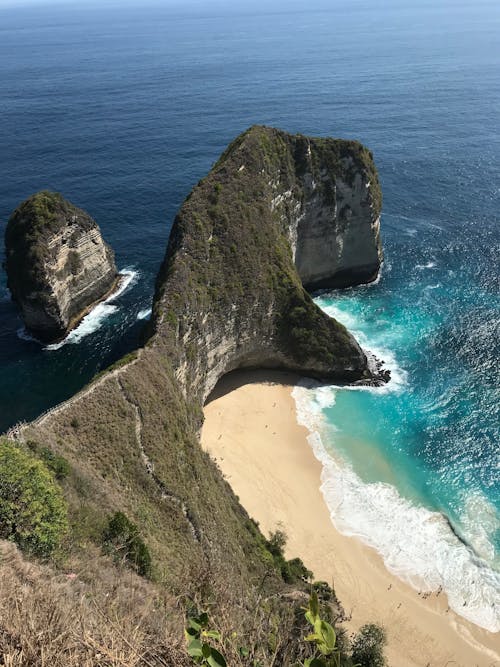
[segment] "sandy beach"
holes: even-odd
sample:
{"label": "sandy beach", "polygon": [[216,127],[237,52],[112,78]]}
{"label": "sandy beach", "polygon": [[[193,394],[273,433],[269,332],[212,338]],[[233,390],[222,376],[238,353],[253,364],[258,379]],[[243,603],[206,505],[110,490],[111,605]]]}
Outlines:
{"label": "sandy beach", "polygon": [[243,505],[267,535],[280,526],[288,536],[286,554],[289,558],[300,556],[317,580],[325,580],[332,584],[350,620],[346,626],[353,631],[369,621],[385,626],[388,637],[387,656],[390,667],[500,667],[500,635],[490,633],[461,618],[449,609],[444,593],[420,594],[387,571],[377,553],[357,540],[340,534],[334,527],[320,490],[321,466],[307,441],[308,430],[297,424],[294,398],[290,395],[296,378],[287,374],[258,371],[231,374],[221,381],[205,406],[205,422],[202,434],[202,445],[215,459]]}

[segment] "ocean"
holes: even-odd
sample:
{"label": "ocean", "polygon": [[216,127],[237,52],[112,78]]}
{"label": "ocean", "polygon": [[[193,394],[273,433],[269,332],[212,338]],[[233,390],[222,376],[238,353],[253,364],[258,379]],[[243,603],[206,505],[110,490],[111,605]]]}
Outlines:
{"label": "ocean", "polygon": [[377,284],[317,295],[317,303],[351,329],[365,348],[376,353],[392,371],[392,381],[382,390],[319,387],[308,381],[295,390],[299,420],[311,427],[311,444],[323,464],[323,493],[339,531],[358,537],[381,553],[388,568],[422,591],[444,589],[454,610],[486,629],[500,631],[499,351],[500,87],[500,5],[496,2],[388,2],[382,7],[366,2],[309,2],[306,10],[300,3],[144,5],[0,6],[0,222],[2,234],[11,211],[33,191],[53,188],[92,214],[114,249],[127,284],[120,294],[91,313],[62,345],[43,347],[28,337],[0,275],[0,430],[33,417],[73,394],[102,369],[138,345],[150,311],[155,279],[175,213],[192,186],[206,173],[232,138],[252,124],[262,123],[305,134],[359,139],[373,150],[384,193],[382,228],[385,262]]}

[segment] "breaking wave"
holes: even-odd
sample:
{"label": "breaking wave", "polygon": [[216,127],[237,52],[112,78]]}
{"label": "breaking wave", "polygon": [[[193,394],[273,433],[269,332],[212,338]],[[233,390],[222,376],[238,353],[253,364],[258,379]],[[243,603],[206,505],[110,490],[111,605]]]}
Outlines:
{"label": "breaking wave", "polygon": [[[491,632],[500,631],[500,607],[498,593],[500,586],[500,576],[457,535],[444,515],[414,504],[401,496],[393,485],[382,483],[364,483],[347,463],[329,453],[325,447],[320,433],[322,429],[322,411],[324,407],[333,405],[336,391],[330,387],[314,388],[309,381],[295,387],[293,393],[297,408],[297,421],[311,431],[308,440],[316,457],[322,464],[321,489],[333,523],[342,534],[355,537],[376,550],[381,555],[388,570],[419,591],[443,591],[447,594],[449,605],[456,613]],[[492,552],[485,533],[481,532],[478,536],[485,554]]]}
{"label": "breaking wave", "polygon": [[123,276],[119,288],[109,297],[104,301],[98,304],[85,316],[77,327],[71,331],[63,341],[45,346],[45,350],[56,350],[67,344],[77,344],[84,338],[101,328],[107,318],[118,311],[119,307],[113,303],[119,297],[137,281],[139,276],[139,272],[131,268],[127,268],[120,271],[120,275]]}
{"label": "breaking wave", "polygon": [[[126,268],[119,272],[122,278],[119,288],[109,297],[95,306],[81,321],[78,326],[69,333],[62,341],[44,346],[44,350],[53,351],[57,350],[68,344],[77,344],[84,338],[101,328],[108,317],[119,311],[119,307],[113,303],[126,291],[137,282],[139,276],[139,272],[132,268]],[[17,336],[22,340],[33,342],[40,342],[34,337],[22,326],[17,332]]]}
{"label": "breaking wave", "polygon": [[149,319],[152,313],[152,309],[150,308],[146,308],[148,309],[143,309],[138,312],[137,316],[137,320],[145,320]]}

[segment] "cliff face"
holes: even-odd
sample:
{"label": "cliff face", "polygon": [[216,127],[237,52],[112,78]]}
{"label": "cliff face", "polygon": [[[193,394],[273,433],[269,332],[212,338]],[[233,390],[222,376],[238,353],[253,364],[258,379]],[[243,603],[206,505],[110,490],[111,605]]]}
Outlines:
{"label": "cliff face", "polygon": [[103,241],[97,224],[87,213],[77,208],[56,193],[42,191],[30,197],[15,210],[8,222],[5,237],[8,286],[14,299],[20,306],[26,327],[42,341],[47,342],[59,339],[75,326],[91,305],[105,297],[116,285],[117,273],[111,248]]}
{"label": "cliff face", "polygon": [[[295,203],[297,214],[292,217],[292,229],[297,229],[297,241],[293,246],[295,263],[304,286],[309,289],[345,287],[373,281],[377,277],[383,258],[379,232],[380,224],[380,190],[370,154],[354,142],[340,142],[312,139],[307,144],[305,170],[301,179],[304,195],[303,199]],[[337,153],[337,168],[328,169],[328,153]]]}
{"label": "cliff face", "polygon": [[370,153],[358,143],[295,136],[270,128],[255,126],[238,138],[227,150],[207,177],[196,186],[176,217],[165,260],[158,281],[154,312],[155,345],[166,346],[175,359],[176,375],[182,386],[204,399],[221,376],[234,368],[249,367],[282,368],[325,380],[351,381],[370,376],[364,353],[346,329],[317,308],[303,287],[351,284],[376,277],[381,259],[379,236],[380,192],[376,173]]}

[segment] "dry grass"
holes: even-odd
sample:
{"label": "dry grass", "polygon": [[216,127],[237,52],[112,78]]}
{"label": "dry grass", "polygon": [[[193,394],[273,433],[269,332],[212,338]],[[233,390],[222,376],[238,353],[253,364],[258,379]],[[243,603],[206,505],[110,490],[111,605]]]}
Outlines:
{"label": "dry grass", "polygon": [[[307,604],[308,595],[302,591],[264,593],[265,584],[250,593],[231,581],[223,582],[219,564],[192,571],[178,584],[185,592],[177,598],[160,590],[158,586],[113,563],[96,552],[80,563],[73,561],[71,570],[61,573],[46,565],[27,561],[12,543],[0,540],[0,667],[187,667],[193,664],[186,654],[184,643],[185,609],[194,614],[202,609],[209,612],[212,628],[218,629],[223,637],[219,646],[231,667],[247,667],[252,664],[273,667],[293,664],[308,651],[301,640],[305,631],[301,607]],[[244,657],[240,648],[247,649]]]}
{"label": "dry grass", "polygon": [[0,666],[5,667],[96,667],[182,667],[190,664],[183,649],[182,627],[184,619],[175,599],[161,598],[153,586],[127,570],[114,567],[104,558],[97,555],[85,565],[87,571],[57,574],[50,567],[27,562],[13,544],[0,541]]}

